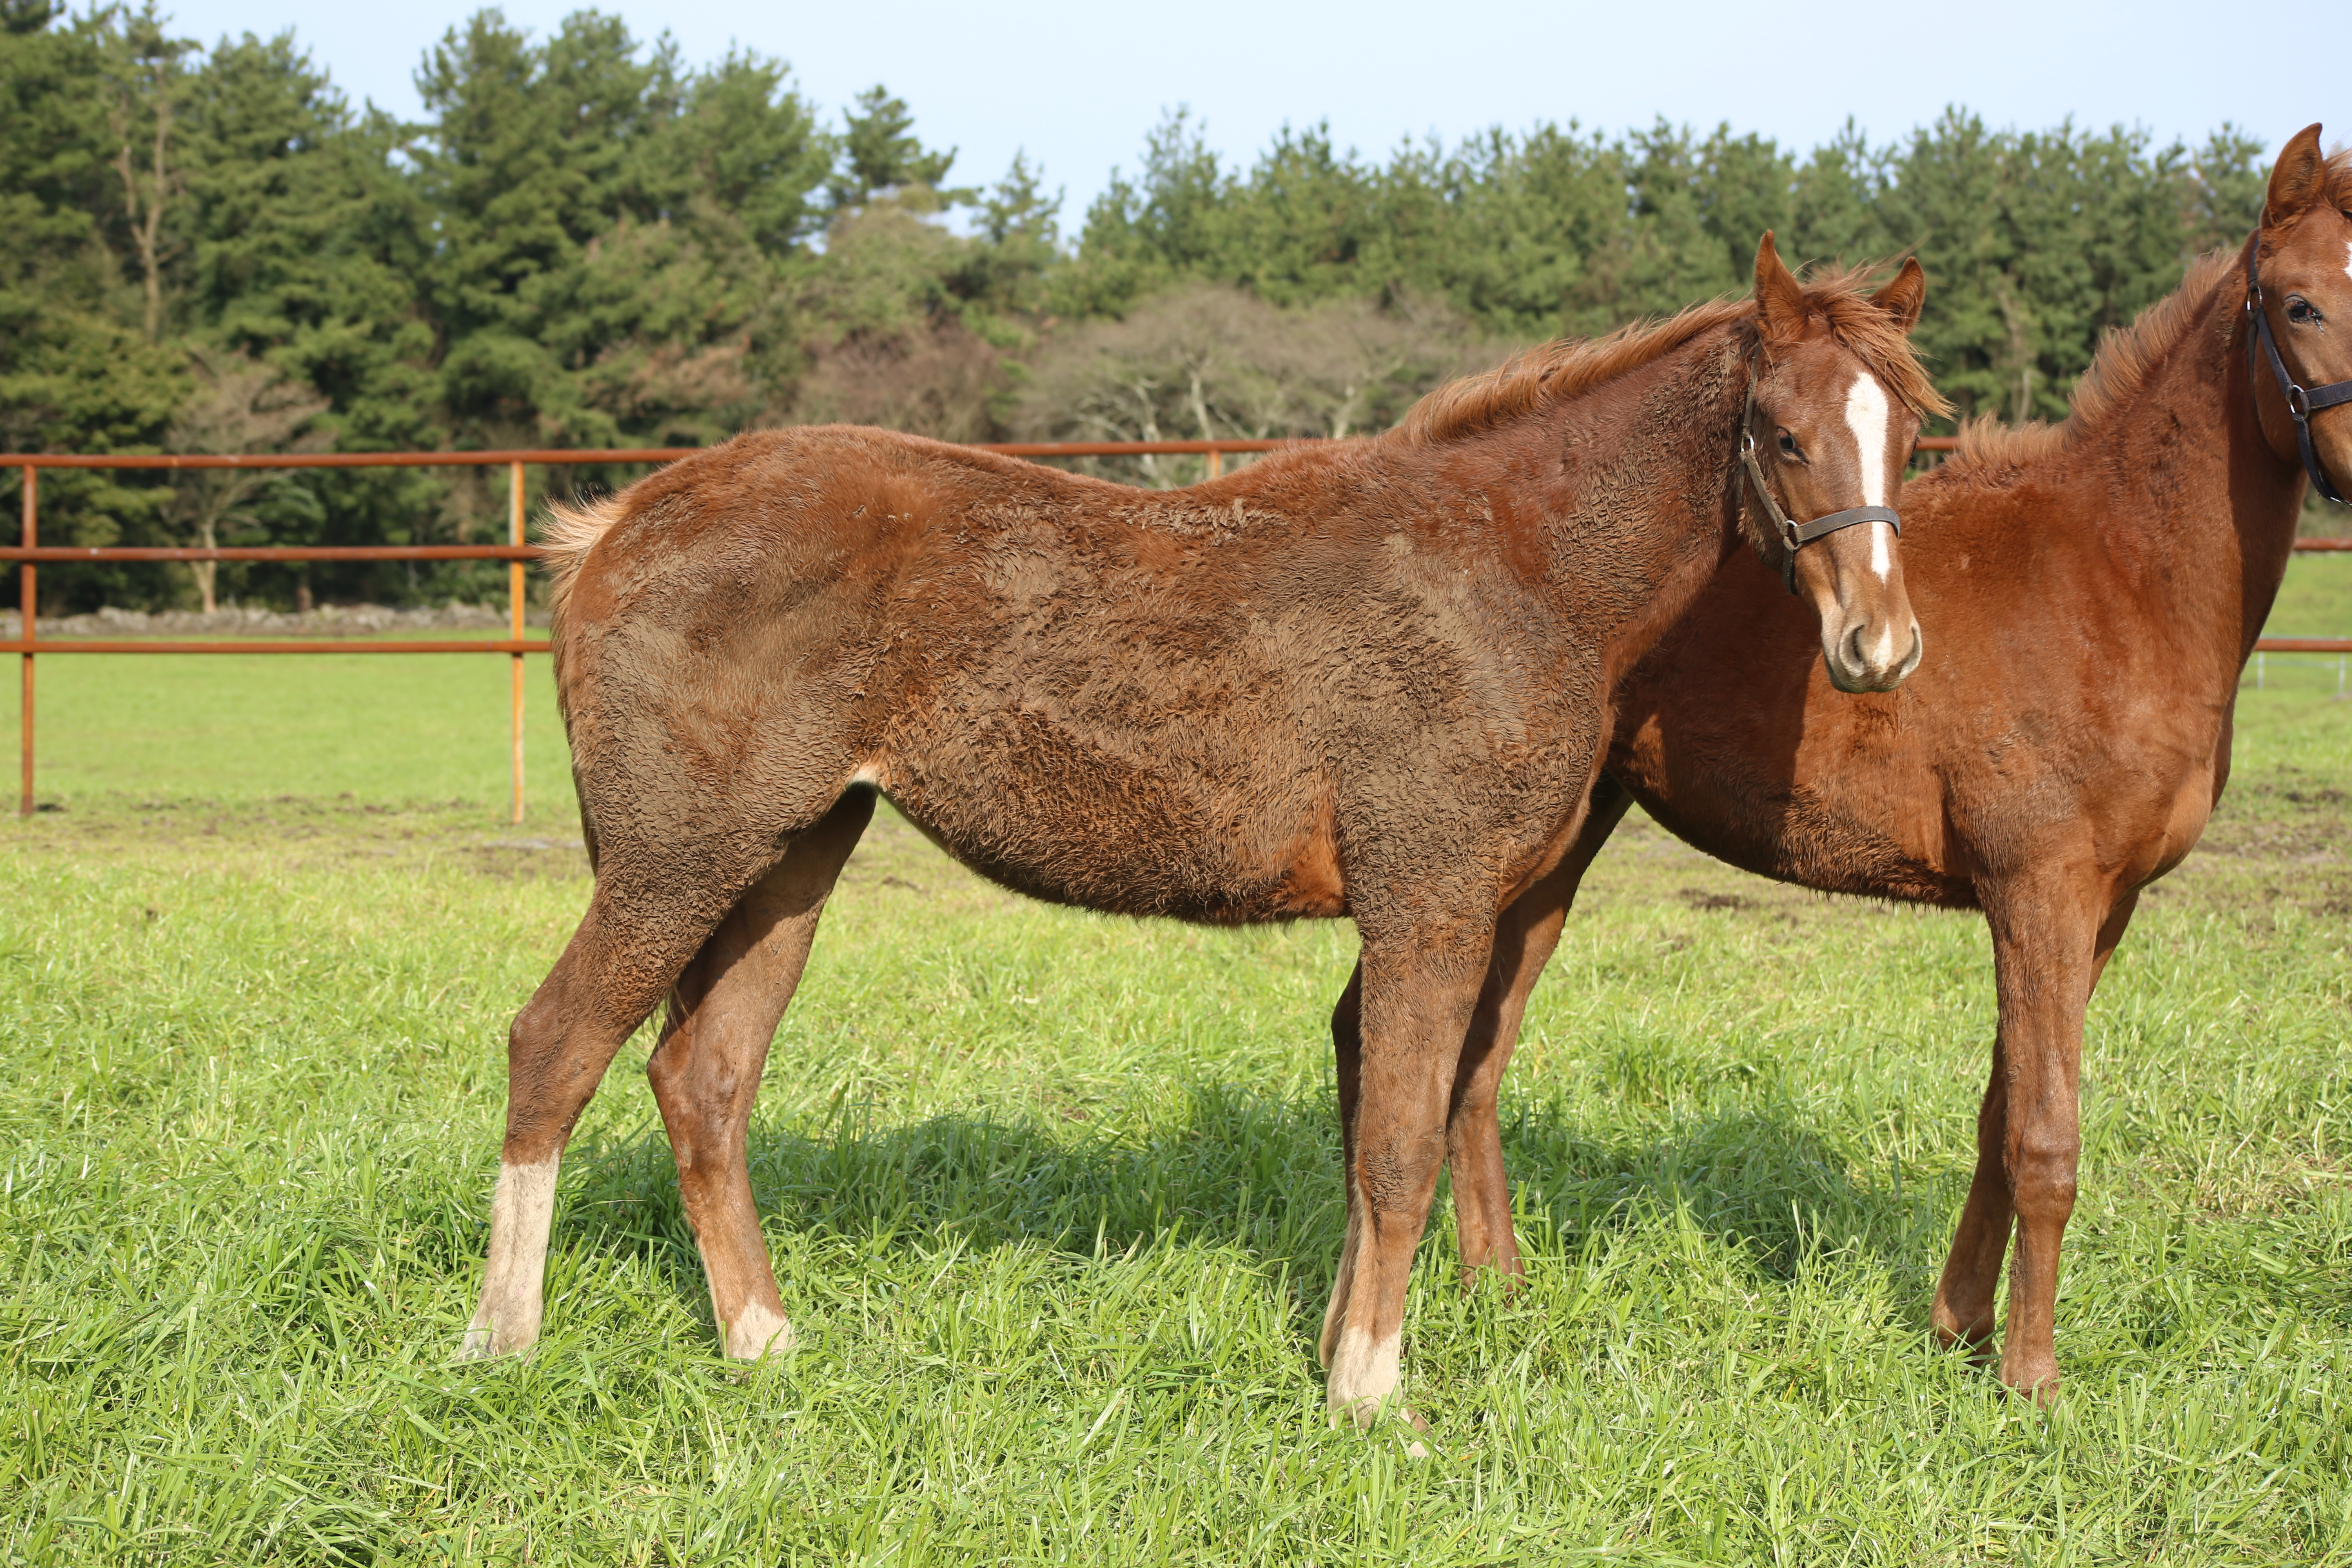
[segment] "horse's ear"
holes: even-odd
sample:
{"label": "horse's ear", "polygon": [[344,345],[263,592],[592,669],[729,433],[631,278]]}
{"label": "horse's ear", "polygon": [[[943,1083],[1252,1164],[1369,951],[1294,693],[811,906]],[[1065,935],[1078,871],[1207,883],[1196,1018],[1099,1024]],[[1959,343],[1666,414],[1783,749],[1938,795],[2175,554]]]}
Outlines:
{"label": "horse's ear", "polygon": [[2319,197],[2324,184],[2325,166],[2320,149],[2321,124],[2315,122],[2288,140],[2283,148],[2270,181],[2263,220],[2265,228],[2290,224],[2302,216]]}
{"label": "horse's ear", "polygon": [[1888,314],[1904,332],[1909,333],[1919,321],[1924,308],[1925,282],[1924,271],[1916,258],[1906,258],[1896,277],[1873,295],[1873,302]]}
{"label": "horse's ear", "polygon": [[1778,255],[1773,233],[1767,229],[1760,241],[1755,267],[1755,294],[1759,329],[1765,342],[1778,345],[1793,342],[1801,336],[1809,311],[1801,285]]}

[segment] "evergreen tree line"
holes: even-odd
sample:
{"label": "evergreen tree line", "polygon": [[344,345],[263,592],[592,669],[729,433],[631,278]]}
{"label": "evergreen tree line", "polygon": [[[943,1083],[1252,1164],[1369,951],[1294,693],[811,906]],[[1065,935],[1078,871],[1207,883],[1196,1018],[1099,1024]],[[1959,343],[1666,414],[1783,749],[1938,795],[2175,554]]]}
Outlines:
{"label": "evergreen tree line", "polygon": [[[781,60],[743,50],[699,66],[590,10],[536,37],[488,9],[450,31],[420,64],[421,123],[352,106],[291,35],[192,43],[159,10],[0,0],[0,447],[18,451],[154,452],[700,445],[755,425],[852,418],[950,438],[1348,434],[1378,428],[1433,382],[1558,332],[1589,333],[1744,286],[1759,231],[1775,228],[1788,256],[1848,263],[1916,249],[1931,276],[1922,348],[1962,411],[2051,417],[2106,330],[2174,287],[2189,257],[2243,237],[2260,210],[2263,148],[2226,127],[2196,149],[2128,131],[1996,131],[1959,110],[1885,146],[1850,132],[1801,155],[1759,135],[1658,126],[1616,135],[1551,123],[1365,158],[1316,129],[1286,131],[1246,166],[1223,159],[1181,111],[1166,119],[1069,232],[1040,171],[1021,159],[986,188],[954,185],[955,153],[924,144],[908,106],[878,86],[835,118],[805,98]],[[251,474],[45,473],[41,528],[46,542],[442,543],[501,536],[502,472],[387,469]],[[495,570],[446,568],[78,568],[45,573],[43,609],[319,596],[400,602],[493,594]],[[555,474],[566,491],[633,478],[582,466]],[[1198,468],[1167,462],[1121,470],[1150,483],[1182,482]]]}

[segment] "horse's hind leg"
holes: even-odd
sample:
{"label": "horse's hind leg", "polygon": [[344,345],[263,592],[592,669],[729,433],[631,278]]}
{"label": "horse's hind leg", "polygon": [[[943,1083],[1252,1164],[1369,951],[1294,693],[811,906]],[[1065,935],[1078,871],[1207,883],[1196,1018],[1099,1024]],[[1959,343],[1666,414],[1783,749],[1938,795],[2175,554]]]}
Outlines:
{"label": "horse's hind leg", "polygon": [[[464,1340],[465,1355],[503,1354],[530,1348],[541,1330],[545,1256],[551,1227],[556,1173],[569,1135],[622,1043],[654,1010],[745,888],[764,874],[780,851],[773,841],[757,851],[710,842],[616,852],[608,837],[601,847],[597,890],[563,954],[509,1027],[507,1120],[482,1296]],[[698,877],[679,877],[672,868],[682,864],[698,867]]]}
{"label": "horse's hind leg", "polygon": [[681,1196],[695,1229],[726,1354],[749,1360],[790,1347],[792,1338],[756,1213],[748,1169],[747,1125],[771,1040],[801,977],[824,902],[872,815],[873,795],[860,788],[844,796],[816,826],[793,839],[782,860],[747,892],[688,967],[673,994],[665,1030],[647,1068],[676,1158]]}
{"label": "horse's hind leg", "polygon": [[1487,964],[1492,928],[1461,922],[1422,926],[1379,938],[1367,931],[1362,968],[1360,1089],[1349,1142],[1353,1237],[1334,1291],[1344,1298],[1333,1320],[1327,1401],[1335,1420],[1342,1412],[1368,1426],[1399,1388],[1402,1325],[1410,1264],[1423,1228],[1444,1149],[1444,1128],[1452,1077]]}
{"label": "horse's hind leg", "polygon": [[1342,1143],[1342,1167],[1347,1217],[1344,1239],[1318,1345],[1318,1363],[1328,1370],[1345,1317],[1361,1237],[1361,1212],[1356,1183],[1349,1173],[1354,1169],[1356,1113],[1360,1096],[1362,1037],[1361,1031],[1362,963],[1360,957],[1334,1010],[1331,1021]]}

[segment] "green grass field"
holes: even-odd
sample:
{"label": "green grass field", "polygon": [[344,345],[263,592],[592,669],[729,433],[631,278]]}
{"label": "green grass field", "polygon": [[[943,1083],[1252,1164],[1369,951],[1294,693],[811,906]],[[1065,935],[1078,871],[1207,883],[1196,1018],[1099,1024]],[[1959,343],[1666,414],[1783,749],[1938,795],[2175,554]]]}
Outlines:
{"label": "green grass field", "polygon": [[[2061,1294],[2062,1401],[2038,1411],[1927,1338],[1928,1297],[1966,1181],[1993,1005],[1980,921],[1823,898],[1732,873],[1637,821],[1605,853],[1533,1009],[1504,1111],[1528,1288],[1457,1291],[1443,1197],[1411,1303],[1405,1373],[1434,1457],[1407,1460],[1401,1434],[1327,1431],[1313,1348],[1341,1222],[1325,1016],[1353,955],[1344,924],[1221,933],[1045,910],[978,884],[885,812],[846,875],[771,1065],[753,1137],[755,1183],[800,1347],[753,1371],[722,1361],[639,1052],[618,1062],[563,1166],[545,1340],[528,1361],[453,1363],[478,1279],[502,1107],[504,1026],[563,942],[588,891],[541,665],[528,823],[505,823],[505,668],[495,658],[48,658],[42,668],[45,814],[0,832],[0,1562],[127,1563],[2135,1563],[2352,1562],[2352,714],[2330,659],[2273,660],[2241,705],[2237,778],[2202,849],[2150,897],[2096,1000],[2086,1045],[2084,1184]],[[2275,629],[2352,632],[2352,563],[2299,563]]]}

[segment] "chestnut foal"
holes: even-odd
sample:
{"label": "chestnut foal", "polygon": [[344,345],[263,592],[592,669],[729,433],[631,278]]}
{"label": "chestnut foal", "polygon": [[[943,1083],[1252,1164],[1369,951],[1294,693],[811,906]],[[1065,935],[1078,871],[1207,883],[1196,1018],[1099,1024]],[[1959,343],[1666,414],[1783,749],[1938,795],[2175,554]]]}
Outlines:
{"label": "chestnut foal", "polygon": [[[1891,688],[1919,657],[1888,504],[1932,391],[1909,350],[1925,286],[1915,263],[1873,297],[1846,279],[1801,286],[1764,239],[1753,300],[1716,303],[1592,343],[1560,343],[1433,395],[1386,437],[1284,452],[1216,482],[1152,493],[880,430],[834,427],[747,434],[559,521],[554,658],[596,888],[574,938],[510,1030],[509,1113],[483,1292],[466,1348],[499,1353],[534,1342],[560,1150],[620,1044],[667,996],[670,1012],[649,1067],[729,1354],[754,1358],[791,1342],[746,1172],[746,1124],[771,1038],[803,970],[822,907],[880,794],[964,864],[1017,891],[1096,910],[1222,924],[1351,915],[1362,935],[1361,1049],[1345,1080],[1349,1225],[1326,1337],[1329,1406],[1368,1423],[1396,1390],[1405,1278],[1440,1169],[1454,1068],[1488,966],[1496,920],[1575,843],[1607,747],[1611,687],[1729,558],[1751,546],[1803,596],[1836,683],[1852,691]],[[1744,501],[1748,442],[1767,454],[1753,482],[1806,549],[1793,550]]]}
{"label": "chestnut foal", "polygon": [[[1991,929],[1999,1011],[1972,1183],[1931,1309],[1937,1336],[1991,1358],[1997,1284],[2013,1228],[2016,1247],[1999,1375],[2011,1387],[2046,1396],[2059,1383],[2053,1332],[2060,1243],[2077,1193],[2079,1060],[2086,1005],[2144,889],[2189,853],[2227,779],[2233,696],[2288,561],[2307,477],[2325,490],[2352,490],[2352,158],[2322,159],[2316,124],[2290,141],[2274,166],[2261,228],[2242,250],[2196,263],[2179,289],[2102,347],[2063,426],[1969,430],[1958,457],[1906,486],[1908,584],[1944,651],[1895,697],[1832,698],[1800,657],[1813,633],[1766,574],[1740,562],[1708,582],[1621,689],[1608,772],[1582,831],[1562,862],[1502,915],[1486,986],[1457,1069],[1447,1131],[1462,1261],[1517,1272],[1495,1100],[1531,990],[1586,868],[1633,800],[1690,844],[1758,873],[1827,890],[1982,910]],[[1342,1074],[1361,1047],[1351,1000],[1334,1019]]]}

